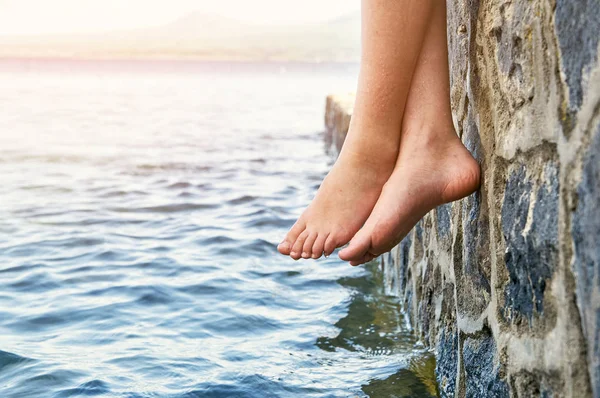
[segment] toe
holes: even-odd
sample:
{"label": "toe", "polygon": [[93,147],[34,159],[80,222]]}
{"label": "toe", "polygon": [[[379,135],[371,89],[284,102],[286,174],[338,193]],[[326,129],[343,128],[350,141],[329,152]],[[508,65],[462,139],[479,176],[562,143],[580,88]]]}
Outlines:
{"label": "toe", "polygon": [[277,246],[277,250],[282,254],[284,255],[288,255],[290,254],[291,246],[288,242],[284,240]]}
{"label": "toe", "polygon": [[362,260],[368,252],[370,248],[371,244],[371,240],[370,235],[365,229],[361,229],[350,242],[351,243],[347,247],[340,251],[339,256],[341,260],[354,262]]}
{"label": "toe", "polygon": [[349,265],[356,266],[361,265],[372,261],[375,257],[376,256],[370,253],[366,253],[361,259],[357,260],[353,260],[349,262],[351,264]]}
{"label": "toe", "polygon": [[308,230],[304,230],[298,237],[294,244],[293,244],[292,248],[290,252],[290,257],[291,257],[297,261],[300,257],[301,259],[301,254],[304,244],[304,243],[307,238],[309,234]]}
{"label": "toe", "polygon": [[312,249],[312,259],[316,259],[320,258],[323,253],[324,249],[325,242],[328,236],[328,234],[324,233],[320,233],[314,243]]}
{"label": "toe", "polygon": [[335,249],[336,249],[337,245],[335,238],[333,234],[330,234],[327,238],[324,245],[324,255],[327,257],[331,255]]}
{"label": "toe", "polygon": [[336,249],[342,246],[348,242],[348,240],[344,240],[344,233],[339,231],[332,231],[329,235],[325,241],[324,248],[324,255],[327,256],[331,255],[334,251]]}
{"label": "toe", "polygon": [[364,263],[366,263],[370,262],[378,256],[376,256],[371,253],[367,253],[364,258]]}
{"label": "toe", "polygon": [[304,231],[306,226],[304,222],[300,218],[290,230],[287,234],[283,241],[278,245],[278,251],[282,254],[286,255],[290,255],[290,253],[294,243],[298,238],[300,234]]}
{"label": "toe", "polygon": [[304,243],[302,250],[302,255],[301,253],[302,258],[307,259],[312,257],[312,248],[315,242],[318,235],[317,232],[310,232],[308,236]]}

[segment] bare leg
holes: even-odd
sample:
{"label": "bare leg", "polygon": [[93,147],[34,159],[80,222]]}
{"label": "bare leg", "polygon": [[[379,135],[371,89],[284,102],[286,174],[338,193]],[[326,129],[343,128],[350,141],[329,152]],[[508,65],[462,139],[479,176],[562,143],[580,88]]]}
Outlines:
{"label": "bare leg", "polygon": [[380,195],[382,187],[391,175],[398,155],[401,125],[407,97],[414,71],[431,14],[433,0],[362,0],[362,56],[355,108],[349,131],[340,156],[318,191],[314,199],[278,247],[279,251],[294,258],[319,258],[322,253],[331,254],[335,248],[346,244],[365,222]]}
{"label": "bare leg", "polygon": [[389,250],[399,242],[427,212],[439,205],[465,197],[475,191],[479,187],[480,173],[479,166],[462,144],[454,129],[451,115],[446,33],[446,9],[445,0],[434,0],[433,14],[414,75],[406,107],[402,129],[401,145],[396,166],[368,220],[352,240],[349,246],[340,252],[340,257],[355,266]]}

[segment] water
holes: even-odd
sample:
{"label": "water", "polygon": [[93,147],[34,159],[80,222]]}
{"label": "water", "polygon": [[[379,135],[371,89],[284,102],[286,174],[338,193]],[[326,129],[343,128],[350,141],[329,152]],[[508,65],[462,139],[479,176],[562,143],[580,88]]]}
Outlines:
{"label": "water", "polygon": [[431,396],[434,392],[431,357],[417,347],[395,299],[383,295],[377,264],[355,269],[336,259],[296,262],[276,254],[276,244],[310,200],[333,160],[325,152],[321,132],[325,94],[353,89],[357,69],[354,65],[246,64],[180,62],[32,62],[0,61],[0,386],[1,397],[266,397]]}

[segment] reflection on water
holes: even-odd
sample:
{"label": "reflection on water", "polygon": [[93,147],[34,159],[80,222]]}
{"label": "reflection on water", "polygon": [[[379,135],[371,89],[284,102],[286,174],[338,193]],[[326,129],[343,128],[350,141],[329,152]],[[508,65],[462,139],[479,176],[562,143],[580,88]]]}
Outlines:
{"label": "reflection on water", "polygon": [[382,380],[371,380],[369,384],[362,387],[362,391],[370,397],[392,398],[435,397],[439,397],[435,376],[435,357],[431,354],[422,354],[424,355],[412,359],[408,368],[402,368],[394,374]]}
{"label": "reflection on water", "polygon": [[295,262],[276,254],[276,244],[309,201],[332,163],[324,151],[321,135],[323,104],[326,93],[349,89],[357,78],[355,65],[287,65],[283,74],[279,65],[196,63],[125,63],[1,61],[0,66],[0,377],[1,398],[96,396],[121,397],[249,397],[286,396],[305,397],[390,396],[387,391],[410,391],[415,397],[432,395],[429,366],[415,366],[415,358],[427,358],[407,330],[396,300],[383,296],[377,267],[353,268],[335,258]]}
{"label": "reflection on water", "polygon": [[341,348],[351,351],[359,351],[367,355],[384,355],[391,354],[397,350],[410,351],[416,343],[411,334],[402,323],[402,317],[399,305],[395,299],[383,295],[381,291],[381,282],[374,264],[367,267],[373,273],[354,278],[344,277],[337,281],[342,285],[353,290],[352,300],[348,308],[348,314],[334,324],[341,329],[339,334],[333,338],[319,338],[317,344],[322,350],[332,351],[337,348]]}
{"label": "reflection on water", "polygon": [[369,273],[356,277],[345,277],[338,280],[340,284],[352,289],[352,298],[347,315],[334,324],[340,329],[336,337],[321,337],[317,339],[317,346],[326,351],[334,351],[341,349],[363,353],[365,355],[392,355],[399,352],[405,354],[414,351],[415,355],[410,356],[408,364],[396,373],[384,379],[374,379],[362,387],[362,391],[371,397],[438,397],[435,376],[435,359],[432,354],[415,350],[417,343],[412,333],[406,328],[400,306],[396,298],[383,295],[383,275],[376,260],[365,266]]}

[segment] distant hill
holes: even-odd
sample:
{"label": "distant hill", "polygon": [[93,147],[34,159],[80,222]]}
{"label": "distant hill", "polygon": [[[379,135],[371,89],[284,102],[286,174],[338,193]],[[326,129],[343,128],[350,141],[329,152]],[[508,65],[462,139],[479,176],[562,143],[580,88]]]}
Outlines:
{"label": "distant hill", "polygon": [[254,25],[218,16],[199,13],[193,13],[166,25],[148,29],[109,32],[105,34],[37,36],[19,37],[0,37],[0,57],[66,57],[89,58],[187,58],[237,60],[284,60],[307,61],[358,61],[360,47],[360,16],[358,11],[326,22],[302,25],[276,26]]}

